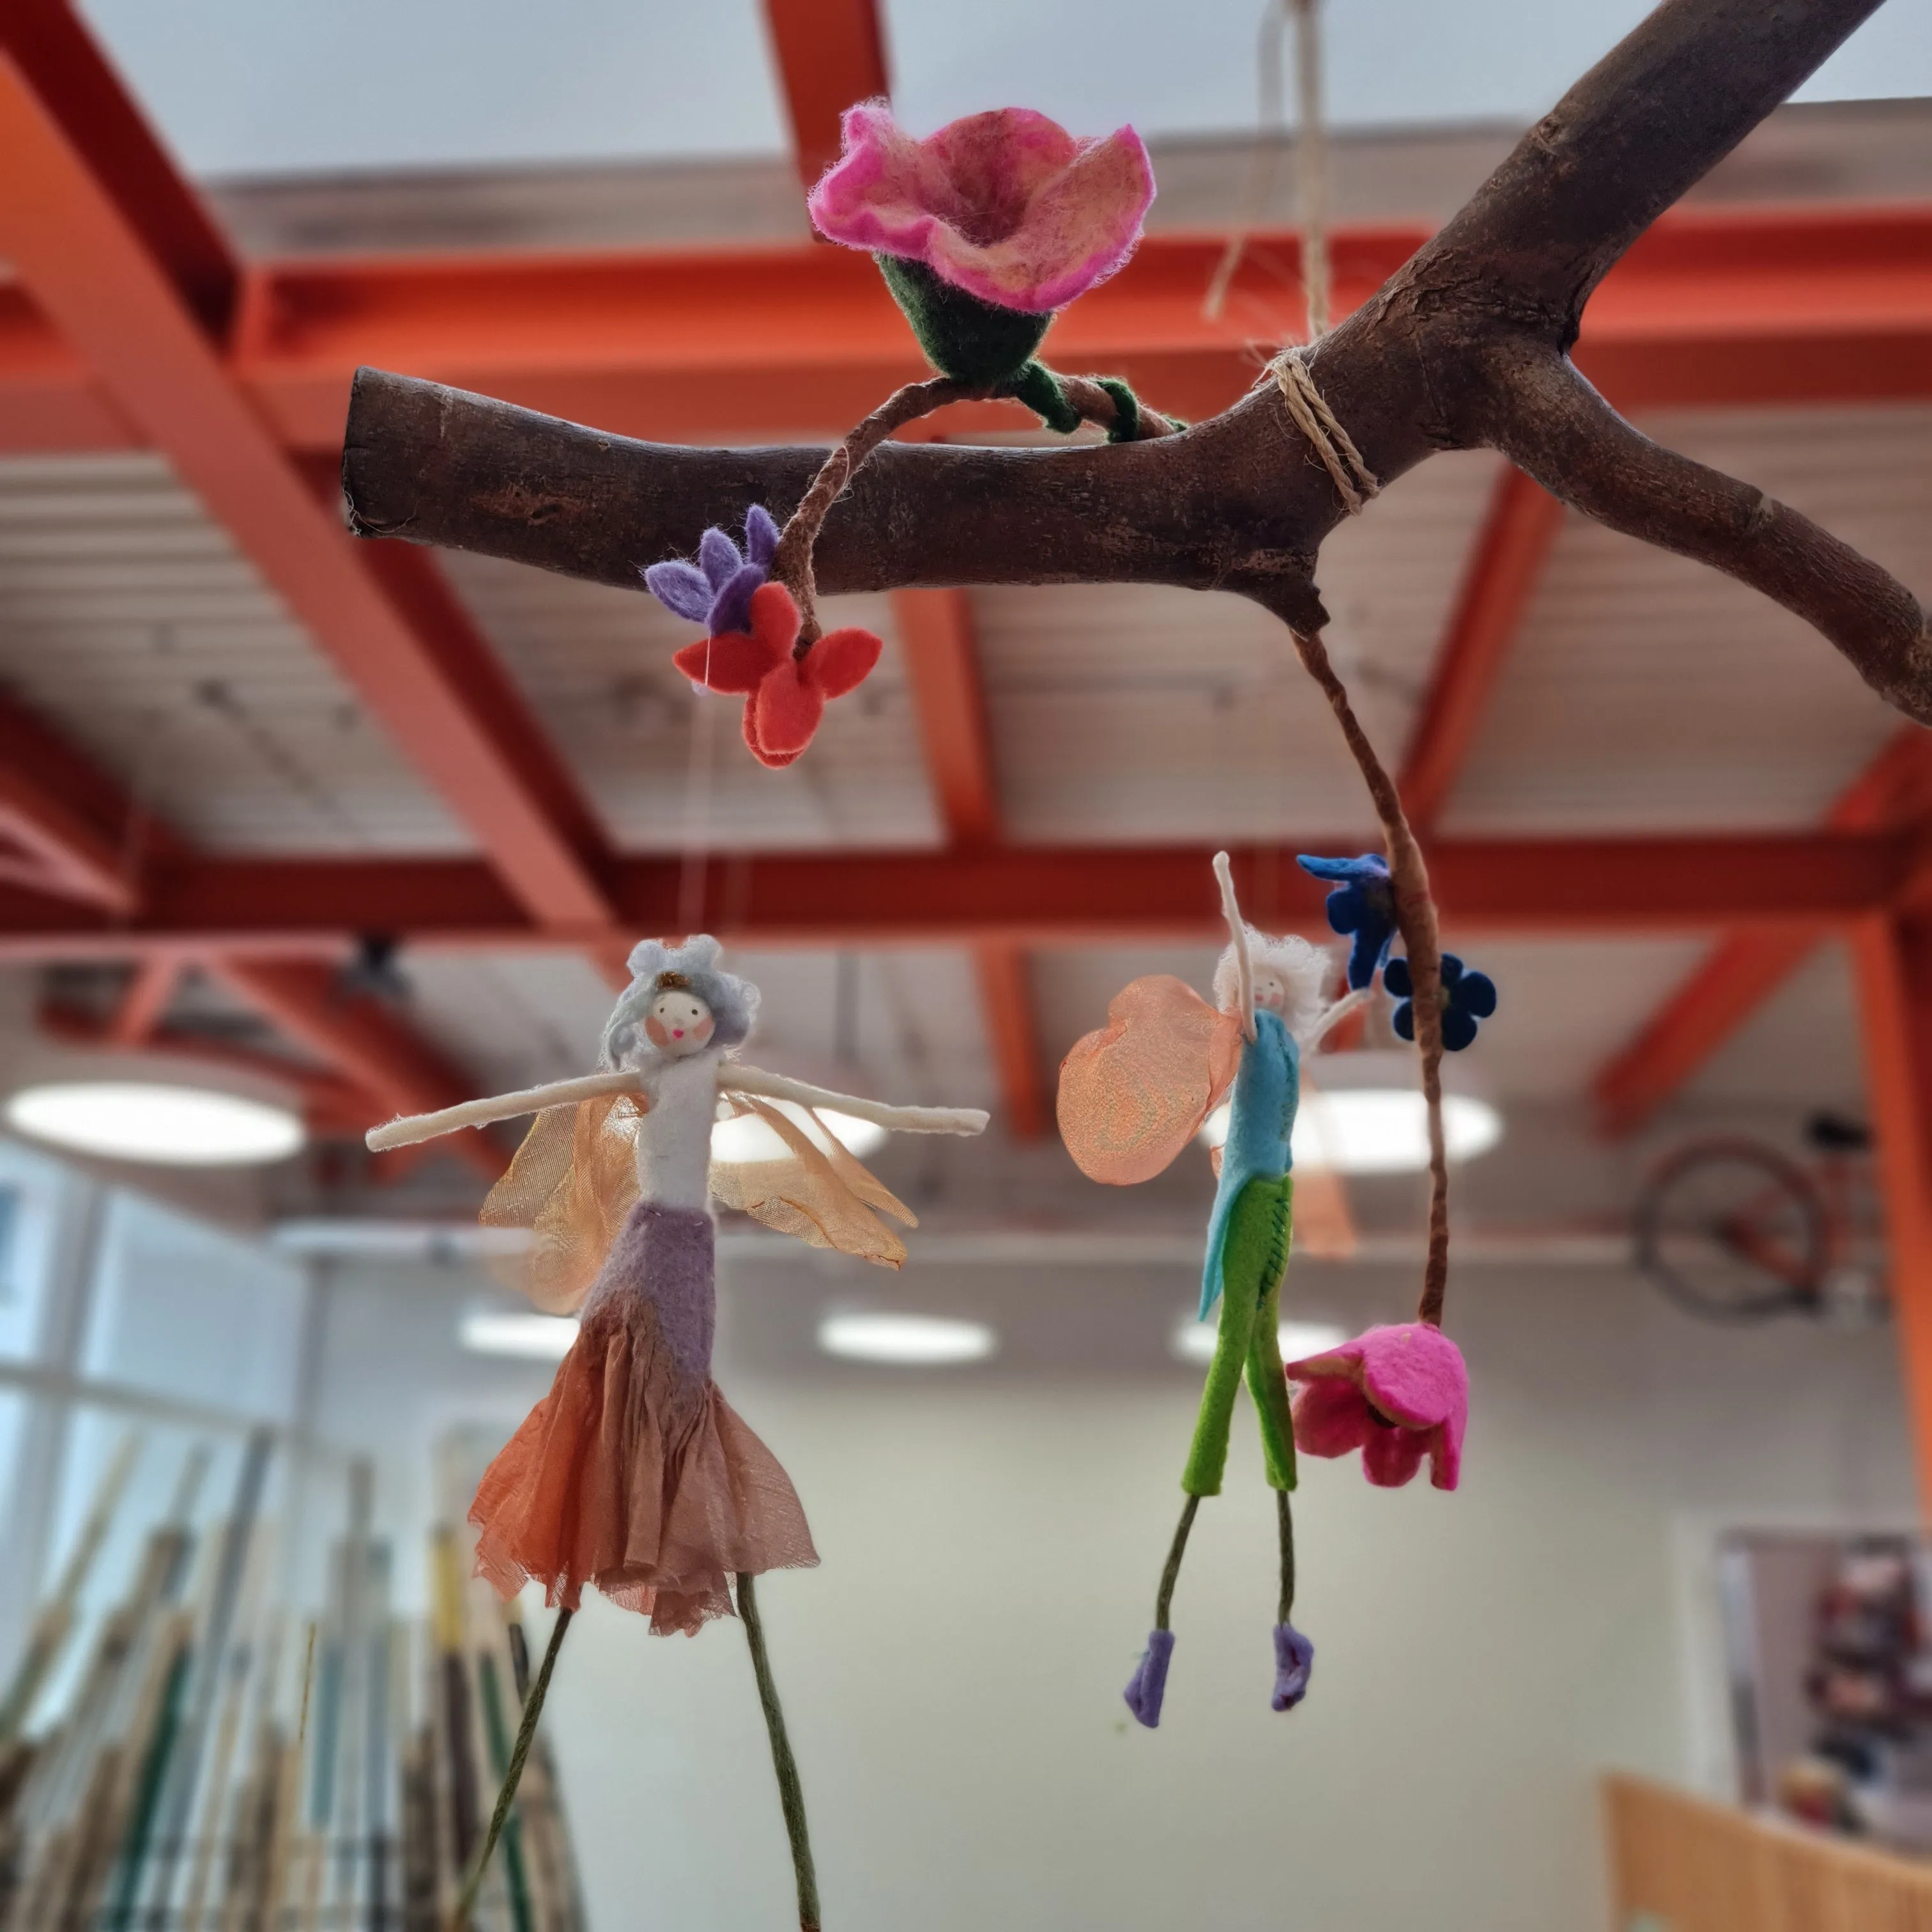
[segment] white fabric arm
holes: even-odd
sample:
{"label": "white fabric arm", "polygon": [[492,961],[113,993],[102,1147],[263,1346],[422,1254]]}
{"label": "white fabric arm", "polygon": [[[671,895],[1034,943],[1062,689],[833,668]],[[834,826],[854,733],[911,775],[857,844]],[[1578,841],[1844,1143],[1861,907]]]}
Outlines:
{"label": "white fabric arm", "polygon": [[476,1100],[428,1114],[398,1118],[368,1132],[365,1144],[374,1151],[416,1144],[464,1128],[478,1127],[518,1116],[620,1092],[641,1090],[637,1072],[622,1070],[568,1079],[530,1089]]}
{"label": "white fabric arm", "polygon": [[1222,910],[1230,933],[1237,970],[1238,1013],[1245,1037],[1252,1041],[1257,1033],[1254,1010],[1252,964],[1247,944],[1246,928],[1237,902],[1228,855],[1224,850],[1216,854],[1212,864],[1220,890]]}
{"label": "white fabric arm", "polygon": [[842,1094],[735,1062],[720,1069],[719,1085],[724,1091],[739,1091],[761,1098],[790,1100],[809,1107],[828,1108],[897,1131],[976,1135],[985,1130],[990,1117],[983,1110],[892,1106],[859,1096]]}
{"label": "white fabric arm", "polygon": [[1368,1002],[1372,988],[1352,991],[1328,1006],[1316,1020],[1306,1037],[1300,1042],[1304,1050],[1312,1050],[1336,1024]]}

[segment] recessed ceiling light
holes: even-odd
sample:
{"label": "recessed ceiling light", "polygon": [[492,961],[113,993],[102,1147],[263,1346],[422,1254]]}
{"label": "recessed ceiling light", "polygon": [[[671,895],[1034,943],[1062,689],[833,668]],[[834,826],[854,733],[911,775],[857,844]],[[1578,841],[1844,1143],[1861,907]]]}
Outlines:
{"label": "recessed ceiling light", "polygon": [[829,1315],[822,1319],[818,1330],[818,1344],[824,1352],[848,1359],[898,1365],[936,1365],[958,1364],[984,1359],[993,1354],[998,1342],[994,1331],[986,1324],[969,1320],[888,1312],[848,1312]]}
{"label": "recessed ceiling light", "polygon": [[21,1088],[6,1102],[7,1121],[20,1132],[49,1144],[103,1158],[182,1166],[218,1166],[260,1164],[281,1160],[302,1148],[306,1136],[301,1119],[287,1109],[219,1090],[158,1082],[92,1080],[52,1082]]}
{"label": "recessed ceiling light", "polygon": [[[1418,1172],[1428,1166],[1426,1106],[1418,1090],[1360,1088],[1306,1092],[1297,1115],[1291,1147],[1294,1165],[1308,1169],[1325,1168],[1348,1175]],[[1496,1144],[1503,1131],[1501,1114],[1490,1102],[1468,1094],[1449,1094],[1443,1097],[1443,1124],[1448,1156],[1453,1162],[1477,1158]],[[1213,1111],[1202,1129],[1202,1138],[1210,1148],[1225,1143],[1229,1112],[1225,1104]]]}
{"label": "recessed ceiling light", "polygon": [[[735,1162],[766,1162],[795,1159],[793,1151],[775,1129],[755,1113],[746,1113],[715,1124],[711,1136],[713,1157]],[[887,1130],[874,1123],[834,1111],[821,1110],[817,1118],[845,1149],[860,1158],[878,1148],[887,1137]],[[794,1102],[781,1100],[765,1102],[794,1121],[808,1138],[823,1148],[825,1138],[806,1108]]]}
{"label": "recessed ceiling light", "polygon": [[[1292,1361],[1327,1352],[1349,1339],[1347,1330],[1333,1324],[1288,1321],[1279,1324],[1279,1343],[1284,1361]],[[1191,1315],[1181,1318],[1171,1338],[1173,1352],[1184,1361],[1205,1363],[1213,1358],[1219,1332],[1215,1319],[1202,1320]]]}
{"label": "recessed ceiling light", "polygon": [[464,1316],[458,1331],[463,1347],[474,1352],[535,1359],[559,1360],[567,1353],[578,1336],[579,1324],[574,1318],[533,1312],[477,1311]]}

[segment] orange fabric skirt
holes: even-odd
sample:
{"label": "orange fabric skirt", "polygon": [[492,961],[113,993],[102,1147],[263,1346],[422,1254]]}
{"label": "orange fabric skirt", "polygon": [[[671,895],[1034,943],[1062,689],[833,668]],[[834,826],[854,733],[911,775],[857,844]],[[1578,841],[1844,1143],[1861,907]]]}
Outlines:
{"label": "orange fabric skirt", "polygon": [[552,1386],[485,1474],[470,1514],[479,1533],[476,1570],[506,1597],[532,1580],[543,1583],[550,1604],[577,1608],[586,1583],[620,1605],[649,1615],[655,1633],[694,1632],[706,1619],[731,1613],[730,1575],[814,1564],[818,1558],[796,1492],[776,1459],[723,1400],[709,1372],[715,1312],[712,1220],[708,1214],[640,1203],[633,1209],[585,1304],[580,1333]]}

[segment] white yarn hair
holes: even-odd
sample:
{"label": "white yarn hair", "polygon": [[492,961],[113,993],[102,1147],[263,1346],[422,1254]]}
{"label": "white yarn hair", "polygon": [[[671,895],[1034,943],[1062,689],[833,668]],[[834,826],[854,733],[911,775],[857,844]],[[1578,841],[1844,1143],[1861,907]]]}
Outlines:
{"label": "white yarn hair", "polygon": [[721,944],[710,935],[699,934],[674,948],[658,940],[641,940],[632,951],[627,962],[633,982],[619,1000],[604,1030],[598,1064],[607,1070],[635,1064],[646,1049],[643,1020],[656,994],[658,976],[667,972],[676,974],[710,1011],[716,1025],[711,1043],[725,1048],[742,1043],[754,1024],[760,1000],[756,985],[724,970],[719,964]]}
{"label": "white yarn hair", "polygon": [[[1264,971],[1272,972],[1283,984],[1288,995],[1282,1017],[1289,1032],[1299,1041],[1306,1040],[1328,1006],[1326,988],[1336,962],[1330,952],[1295,934],[1271,937],[1250,926],[1245,928],[1252,970],[1257,976]],[[1212,983],[1215,1003],[1223,1011],[1233,1011],[1239,996],[1238,964],[1232,944],[1222,952]]]}

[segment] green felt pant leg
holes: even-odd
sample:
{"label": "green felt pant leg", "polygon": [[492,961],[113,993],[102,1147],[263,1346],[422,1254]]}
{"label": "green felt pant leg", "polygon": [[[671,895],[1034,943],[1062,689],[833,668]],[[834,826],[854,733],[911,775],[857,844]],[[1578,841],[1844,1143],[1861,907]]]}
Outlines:
{"label": "green felt pant leg", "polygon": [[1285,1262],[1286,1205],[1281,1178],[1258,1178],[1245,1185],[1229,1216],[1222,1252],[1221,1310],[1216,1346],[1181,1486],[1186,1494],[1209,1496],[1220,1493],[1227,1457],[1234,1405],[1247,1360],[1258,1312],[1271,1282],[1278,1284]]}
{"label": "green felt pant leg", "polygon": [[1282,1226],[1279,1261],[1265,1286],[1254,1322],[1246,1363],[1247,1383],[1256,1406],[1262,1442],[1267,1481],[1272,1488],[1286,1492],[1296,1487],[1297,1475],[1292,1421],[1278,1333],[1280,1295],[1292,1237],[1292,1177],[1284,1177],[1280,1184],[1280,1209]]}

